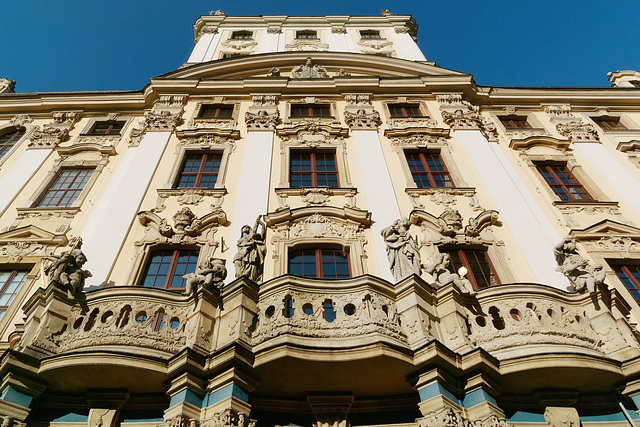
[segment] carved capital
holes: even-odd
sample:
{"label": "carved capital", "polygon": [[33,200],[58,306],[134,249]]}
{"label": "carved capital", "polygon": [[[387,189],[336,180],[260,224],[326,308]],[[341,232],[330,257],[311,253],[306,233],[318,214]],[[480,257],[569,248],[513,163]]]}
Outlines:
{"label": "carved capital", "polygon": [[16,115],[10,120],[10,124],[14,126],[19,126],[24,127],[24,126],[33,122],[33,118],[31,116],[24,114],[18,114],[20,115]]}
{"label": "carved capital", "polygon": [[332,27],[331,32],[335,34],[346,34],[347,32],[346,28],[343,26],[335,26],[337,27]]}
{"label": "carved capital", "polygon": [[442,111],[442,116],[445,123],[453,129],[456,130],[481,129],[482,125],[482,121],[480,115],[477,111],[469,111],[457,110],[453,112]]}
{"label": "carved capital", "polygon": [[269,113],[265,110],[261,110],[257,113],[247,112],[245,114],[245,122],[247,126],[248,130],[275,130],[279,120],[279,113],[277,110],[273,113]]}
{"label": "carved capital", "polygon": [[270,34],[278,34],[282,33],[282,28],[278,26],[271,26],[267,28],[267,33]]}
{"label": "carved capital", "polygon": [[548,114],[553,117],[566,117],[564,118],[572,117],[570,105],[544,105],[542,110]]}
{"label": "carved capital", "polygon": [[379,127],[382,122],[380,116],[380,114],[376,111],[366,112],[363,108],[355,112],[345,111],[345,121],[348,126],[353,130],[375,130]]}
{"label": "carved capital", "polygon": [[172,113],[166,110],[158,112],[150,111],[145,114],[146,117],[144,125],[144,131],[172,131],[177,126],[181,119],[181,113]]}
{"label": "carved capital", "polygon": [[68,133],[68,129],[64,128],[56,127],[45,125],[41,131],[38,126],[30,136],[30,141],[28,144],[28,148],[37,149],[44,148],[46,149],[55,147],[67,137]]}
{"label": "carved capital", "polygon": [[558,132],[562,135],[569,138],[573,142],[599,142],[599,136],[596,130],[592,125],[584,123],[578,120],[564,123],[558,123],[557,126]]}

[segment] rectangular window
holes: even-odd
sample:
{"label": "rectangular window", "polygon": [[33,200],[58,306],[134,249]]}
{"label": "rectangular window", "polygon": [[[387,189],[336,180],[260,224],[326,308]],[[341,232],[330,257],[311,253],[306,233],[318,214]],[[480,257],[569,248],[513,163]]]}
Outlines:
{"label": "rectangular window", "polygon": [[338,173],[335,152],[324,151],[292,150],[290,154],[290,185],[292,188],[313,187],[331,187],[335,188],[339,187]]}
{"label": "rectangular window", "polygon": [[11,130],[1,135],[0,136],[0,158],[2,158],[15,144],[18,140],[24,136],[25,131],[15,129],[17,130]]}
{"label": "rectangular window", "polygon": [[621,123],[619,118],[593,118],[594,122],[599,126],[605,131],[610,130],[627,130],[627,127]]}
{"label": "rectangular window", "polygon": [[640,262],[636,261],[631,261],[623,264],[616,262],[617,263],[610,262],[612,268],[615,272],[617,276],[629,291],[636,302],[640,304]]}
{"label": "rectangular window", "polygon": [[212,104],[210,105],[202,105],[199,113],[198,118],[204,118],[227,119],[232,119],[234,106],[227,104]]}
{"label": "rectangular window", "polygon": [[379,39],[381,38],[380,33],[379,31],[371,30],[367,30],[365,31],[360,31],[360,35],[362,39]]}
{"label": "rectangular window", "polygon": [[453,272],[457,273],[461,267],[465,267],[467,271],[466,277],[470,282],[475,290],[476,290],[500,283],[497,275],[485,251],[480,250],[455,248],[451,250],[441,250],[439,251],[449,253],[451,258],[451,264],[450,268]]}
{"label": "rectangular window", "polygon": [[420,105],[417,103],[413,104],[401,103],[394,104],[387,104],[392,118],[414,118],[425,117],[422,113],[420,109]]}
{"label": "rectangular window", "polygon": [[570,172],[565,165],[559,164],[537,164],[537,169],[554,192],[562,201],[589,201],[593,200],[592,198],[577,179]]}
{"label": "rectangular window", "polygon": [[253,37],[253,33],[249,31],[234,31],[233,33],[232,31],[231,39],[252,39]]}
{"label": "rectangular window", "polygon": [[183,290],[186,285],[183,276],[189,273],[194,273],[197,265],[198,255],[198,250],[174,249],[167,249],[163,250],[158,250],[151,253],[143,281],[143,286],[161,288],[175,290]]}
{"label": "rectangular window", "polygon": [[291,117],[294,118],[319,117],[331,117],[331,108],[330,104],[291,104]]}
{"label": "rectangular window", "polygon": [[507,129],[529,129],[533,127],[528,122],[526,117],[512,116],[506,117],[499,117],[499,118],[503,125]]}
{"label": "rectangular window", "polygon": [[126,121],[96,121],[90,129],[89,134],[96,135],[119,135],[124,127]]}
{"label": "rectangular window", "polygon": [[296,39],[317,39],[317,32],[315,31],[297,31],[296,34]]}
{"label": "rectangular window", "polygon": [[222,160],[222,153],[215,153],[207,152],[205,153],[195,153],[186,155],[178,180],[176,184],[176,188],[214,188],[216,184]]}
{"label": "rectangular window", "polygon": [[51,184],[45,193],[37,204],[37,207],[67,207],[71,206],[81,193],[89,180],[93,171],[92,169],[63,169],[59,174],[55,181]]}
{"label": "rectangular window", "polygon": [[442,159],[439,153],[435,153],[423,151],[405,151],[406,159],[414,181],[418,188],[450,188],[454,187],[452,180]]}
{"label": "rectangular window", "polygon": [[29,270],[0,270],[0,318],[6,312],[19,290],[22,284],[26,281]]}
{"label": "rectangular window", "polygon": [[309,277],[329,279],[342,279],[351,277],[349,258],[347,253],[339,250],[329,249],[306,249],[304,250],[292,251],[289,255],[289,273],[305,277]]}

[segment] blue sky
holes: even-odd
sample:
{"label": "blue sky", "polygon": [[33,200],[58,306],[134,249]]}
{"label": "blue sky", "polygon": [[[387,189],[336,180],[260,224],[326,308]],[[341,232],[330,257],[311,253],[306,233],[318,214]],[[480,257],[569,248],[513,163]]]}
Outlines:
{"label": "blue sky", "polygon": [[0,5],[0,33],[1,39],[0,76],[17,81],[16,92],[85,90],[140,89],[154,76],[173,70],[186,61],[193,46],[192,25],[199,16],[217,9],[234,16],[277,14],[300,15],[348,14],[355,15],[378,15],[383,8],[399,14],[412,14],[419,24],[418,43],[428,59],[444,67],[473,74],[477,84],[511,86],[609,86],[606,73],[622,69],[640,69],[640,12],[637,0],[606,2],[589,0],[541,1],[387,1],[264,1],[248,0],[231,2],[146,0],[80,1],[1,0]]}

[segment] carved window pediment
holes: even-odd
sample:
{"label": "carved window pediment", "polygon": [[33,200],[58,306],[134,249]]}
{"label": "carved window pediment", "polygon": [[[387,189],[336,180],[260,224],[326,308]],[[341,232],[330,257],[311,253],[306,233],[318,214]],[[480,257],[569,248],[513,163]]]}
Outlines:
{"label": "carved window pediment", "polygon": [[39,257],[52,254],[55,248],[66,246],[68,242],[68,238],[63,233],[53,233],[34,225],[29,225],[0,233],[0,257],[5,258],[3,262],[7,263],[14,262],[19,262],[28,257]]}
{"label": "carved window pediment", "polygon": [[449,243],[454,243],[456,239],[465,242],[478,241],[482,241],[481,232],[491,226],[496,225],[500,226],[499,215],[497,211],[491,210],[486,210],[482,212],[474,218],[469,218],[466,226],[463,223],[463,217],[457,210],[450,208],[445,208],[441,215],[437,217],[428,212],[421,210],[414,210],[410,216],[411,223],[436,231],[445,238],[440,240]]}
{"label": "carved window pediment", "polygon": [[603,252],[603,256],[610,258],[612,257],[617,258],[621,255],[628,258],[635,252],[635,257],[640,256],[640,228],[608,219],[606,219],[582,229],[575,229],[571,230],[570,234],[576,237],[577,241],[585,245],[589,252]]}

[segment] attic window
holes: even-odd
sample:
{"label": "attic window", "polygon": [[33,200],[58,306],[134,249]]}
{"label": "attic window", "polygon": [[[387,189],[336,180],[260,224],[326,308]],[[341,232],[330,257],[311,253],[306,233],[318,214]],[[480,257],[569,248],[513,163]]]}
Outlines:
{"label": "attic window", "polygon": [[250,31],[234,31],[233,33],[232,31],[231,39],[236,39],[234,40],[243,39],[253,39],[253,33]]}
{"label": "attic window", "polygon": [[317,31],[305,30],[303,31],[297,31],[296,34],[296,39],[317,39]]}
{"label": "attic window", "polygon": [[364,31],[360,31],[360,35],[362,39],[379,39],[381,38],[380,33],[379,31],[373,30],[366,30]]}

